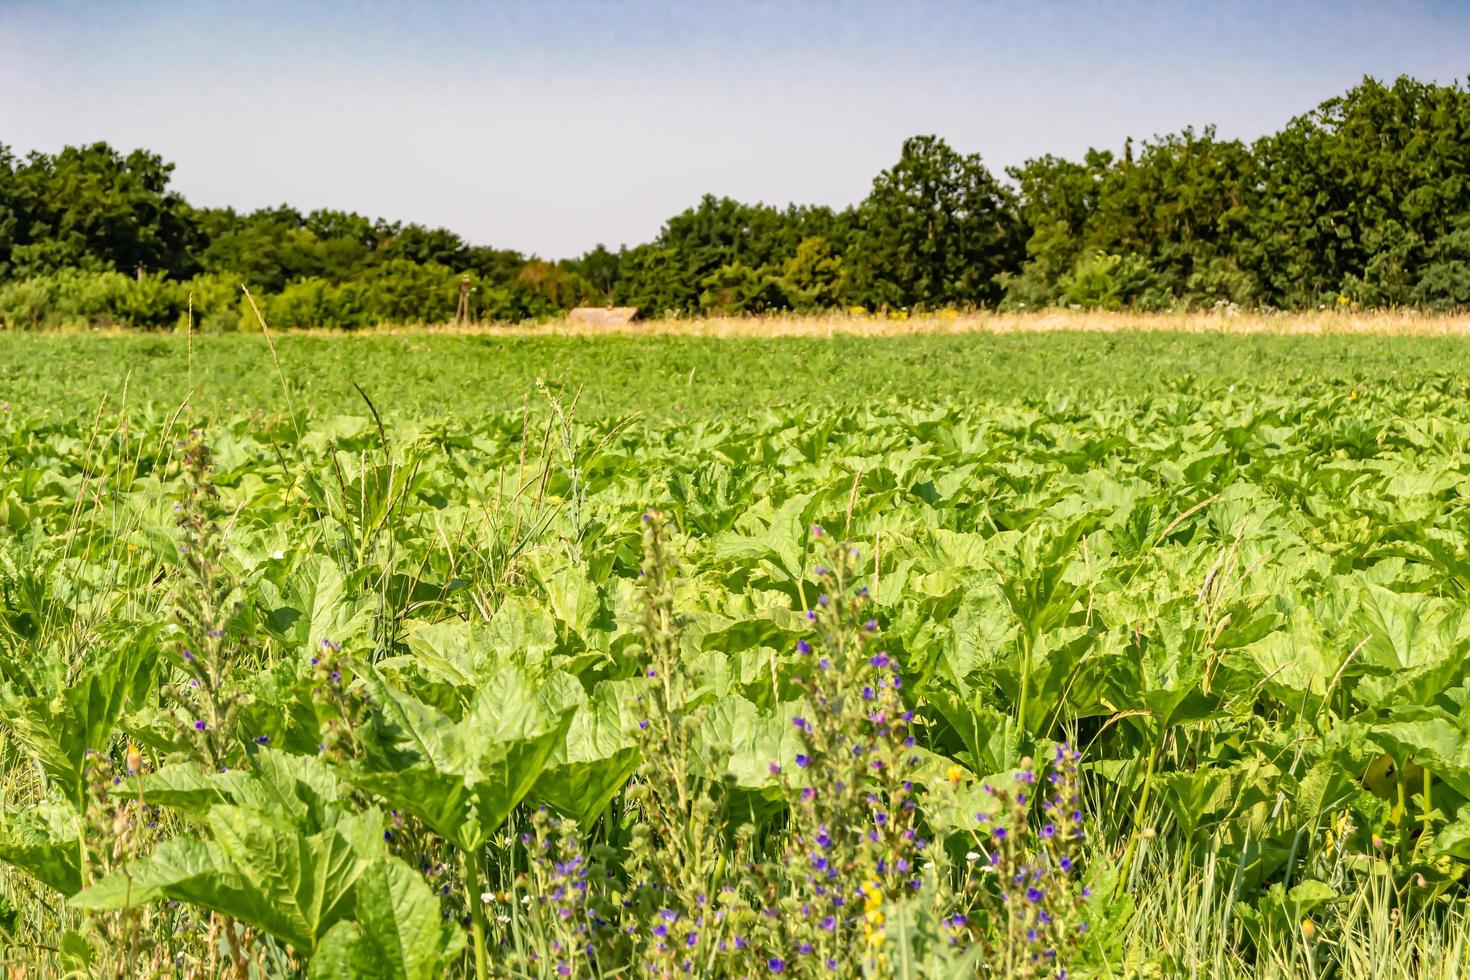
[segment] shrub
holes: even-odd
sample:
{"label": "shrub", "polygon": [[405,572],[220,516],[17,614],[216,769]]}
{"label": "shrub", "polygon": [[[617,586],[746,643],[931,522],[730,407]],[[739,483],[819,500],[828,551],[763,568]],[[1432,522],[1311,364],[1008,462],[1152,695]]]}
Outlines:
{"label": "shrub", "polygon": [[262,311],[271,327],[329,328],[352,329],[368,326],[379,319],[373,307],[371,287],[358,283],[334,284],[318,277],[309,277],[292,282],[279,294],[269,297],[262,306]]}
{"label": "shrub", "polygon": [[418,263],[404,259],[394,259],[382,265],[371,277],[371,302],[374,319],[381,322],[406,323],[441,323],[449,321],[457,307],[460,277],[447,267],[438,263]]}
{"label": "shrub", "polygon": [[125,325],[149,328],[173,327],[186,313],[188,304],[186,284],[153,275],[145,275],[135,278],[123,277],[112,300],[110,313]]}
{"label": "shrub", "polygon": [[208,333],[233,332],[240,329],[242,322],[240,308],[242,302],[241,277],[228,273],[211,273],[198,276],[180,284],[185,294],[185,311],[179,321],[180,326],[187,326],[191,309],[194,329]]}
{"label": "shrub", "polygon": [[1060,286],[1062,303],[1089,309],[1119,309],[1125,307],[1159,309],[1169,307],[1171,298],[1158,284],[1156,275],[1145,259],[1138,256],[1094,252],[1080,258],[1071,272],[1063,277]]}
{"label": "shrub", "polygon": [[46,324],[55,307],[53,281],[44,278],[13,281],[0,286],[0,321],[6,330],[35,330]]}

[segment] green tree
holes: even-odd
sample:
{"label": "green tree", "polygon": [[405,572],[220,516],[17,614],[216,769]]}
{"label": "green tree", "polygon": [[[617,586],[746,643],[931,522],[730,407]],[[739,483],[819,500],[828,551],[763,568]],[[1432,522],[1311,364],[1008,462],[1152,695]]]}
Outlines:
{"label": "green tree", "polygon": [[1026,243],[1026,261],[1019,273],[1002,275],[1007,303],[1014,306],[1043,306],[1058,302],[1061,282],[1084,255],[1089,224],[1097,213],[1103,184],[1113,164],[1112,153],[1090,149],[1081,164],[1050,155],[1028,161],[1007,171],[1018,188],[1020,218],[1029,233]]}
{"label": "green tree", "polygon": [[5,165],[11,244],[9,259],[13,276],[44,274],[66,266],[94,265],[133,274],[139,270],[177,275],[195,272],[194,251],[199,241],[198,220],[182,197],[167,188],[173,167],[151,152],[136,150],[125,155],[100,142],[84,147],[67,147],[54,156],[32,152],[20,166]]}
{"label": "green tree", "polygon": [[802,240],[795,252],[782,266],[779,284],[788,304],[796,309],[811,310],[835,306],[839,304],[846,289],[846,271],[841,257],[836,254],[826,237],[812,236]]}
{"label": "green tree", "polygon": [[769,269],[754,269],[737,261],[721,267],[701,280],[700,311],[713,314],[740,314],[769,312],[788,308],[789,303],[780,281]]}
{"label": "green tree", "polygon": [[1470,310],[1470,214],[1458,216],[1453,230],[1435,241],[1428,251],[1424,265],[1413,288],[1411,299],[1415,305],[1437,310]]}
{"label": "green tree", "polygon": [[0,282],[9,275],[12,254],[21,226],[21,217],[17,209],[18,204],[15,198],[15,159],[9,147],[0,142]]}
{"label": "green tree", "polygon": [[459,235],[446,229],[430,228],[417,224],[402,225],[379,222],[375,228],[374,244],[383,260],[406,260],[421,264],[434,263],[451,268],[466,268],[470,249]]}
{"label": "green tree", "polygon": [[858,210],[856,239],[849,260],[855,298],[867,305],[911,306],[976,305],[996,303],[1002,294],[1001,276],[1019,268],[1024,239],[1013,194],[993,177],[977,154],[961,155],[936,136],[917,136],[905,141],[898,163],[875,178],[871,192]]}
{"label": "green tree", "polygon": [[1470,92],[1460,85],[1440,86],[1401,77],[1389,85],[1368,77],[1352,90],[1291,121],[1281,132],[1260,139],[1253,148],[1260,181],[1259,206],[1250,213],[1251,240],[1243,258],[1266,285],[1266,299],[1276,305],[1300,307],[1331,300],[1343,291],[1372,306],[1410,303],[1427,267],[1442,261],[1436,254],[1437,241],[1455,232],[1456,222],[1470,211]]}
{"label": "green tree", "polygon": [[582,277],[594,292],[594,299],[602,305],[609,305],[615,301],[620,275],[620,269],[623,252],[612,252],[600,243],[579,259],[567,261],[564,265]]}

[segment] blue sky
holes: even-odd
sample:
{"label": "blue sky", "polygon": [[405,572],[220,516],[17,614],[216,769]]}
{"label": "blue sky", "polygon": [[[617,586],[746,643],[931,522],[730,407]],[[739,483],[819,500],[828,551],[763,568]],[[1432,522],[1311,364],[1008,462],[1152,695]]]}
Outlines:
{"label": "blue sky", "polygon": [[1254,138],[1370,74],[1452,82],[1470,76],[1470,3],[1345,2],[865,2],[617,0],[537,3],[31,2],[0,0],[0,140],[20,152],[104,139],[122,148],[148,147],[176,163],[175,186],[201,205],[331,207],[453,228],[471,240],[555,257],[652,237],[665,219],[709,191],[751,201],[847,204],[859,200],[907,135],[933,132],[998,169],[1044,153],[1076,155],[1090,146],[1118,147],[1124,139],[1214,123],[1225,136]]}

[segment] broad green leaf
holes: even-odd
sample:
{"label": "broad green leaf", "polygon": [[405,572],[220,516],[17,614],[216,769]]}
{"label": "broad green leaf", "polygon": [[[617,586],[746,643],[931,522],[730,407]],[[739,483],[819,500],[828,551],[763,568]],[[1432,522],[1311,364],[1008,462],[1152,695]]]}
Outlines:
{"label": "broad green leaf", "polygon": [[106,749],[119,715],[150,691],[157,652],[135,644],[100,653],[84,674],[52,695],[19,698],[7,695],[0,700],[0,714],[9,730],[79,813],[85,806],[88,754]]}
{"label": "broad green leaf", "polygon": [[622,684],[605,683],[598,686],[589,699],[576,685],[571,706],[576,710],[564,739],[555,747],[531,793],[533,798],[586,825],[597,818],[635,770],[641,757],[631,733],[637,723],[630,694]]}
{"label": "broad green leaf", "polygon": [[356,922],[338,922],[324,938],[309,965],[308,976],[313,980],[372,978],[386,980],[437,980],[445,974],[465,943],[464,931],[444,919],[440,902],[419,874],[402,861],[390,859],[372,863],[357,882],[355,902]]}
{"label": "broad green leaf", "polygon": [[52,802],[21,811],[7,811],[4,816],[4,825],[0,827],[0,861],[19,869],[65,896],[73,895],[82,888],[82,855],[76,814],[67,807]]}
{"label": "broad green leaf", "polygon": [[333,560],[324,556],[315,556],[304,561],[292,571],[283,594],[275,595],[264,582],[261,590],[277,603],[266,618],[266,626],[296,653],[315,654],[325,641],[344,643],[355,639],[367,623],[369,608],[349,593],[341,572]]}
{"label": "broad green leaf", "polygon": [[213,842],[179,837],[164,843],[149,857],[75,895],[71,903],[79,908],[97,910],[137,907],[162,897],[212,909],[249,923],[308,955],[333,924],[353,914],[353,887],[369,861],[337,828],[306,836],[270,815],[223,804],[209,811],[208,826],[215,836]]}
{"label": "broad green leaf", "polygon": [[482,685],[464,718],[456,724],[442,713],[372,677],[367,683],[375,701],[377,729],[365,761],[343,769],[343,775],[357,786],[382,797],[391,807],[414,814],[443,836],[467,851],[481,846],[529,792],[570,725],[575,709],[545,711],[530,680],[521,671],[506,667],[493,673]]}

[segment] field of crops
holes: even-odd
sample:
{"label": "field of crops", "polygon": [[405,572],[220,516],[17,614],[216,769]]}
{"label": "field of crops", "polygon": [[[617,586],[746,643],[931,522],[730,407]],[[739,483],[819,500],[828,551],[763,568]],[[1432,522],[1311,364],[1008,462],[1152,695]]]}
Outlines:
{"label": "field of crops", "polygon": [[827,976],[1463,976],[1470,949],[1464,872],[1470,867],[1470,506],[1470,342],[1458,338],[1062,333],[844,338],[370,336],[246,338],[0,336],[0,942],[10,975],[394,977]]}

